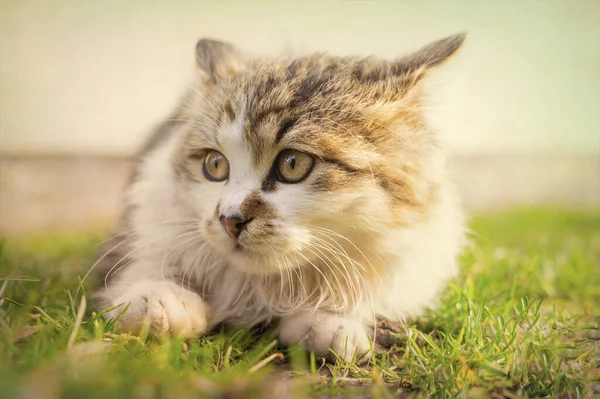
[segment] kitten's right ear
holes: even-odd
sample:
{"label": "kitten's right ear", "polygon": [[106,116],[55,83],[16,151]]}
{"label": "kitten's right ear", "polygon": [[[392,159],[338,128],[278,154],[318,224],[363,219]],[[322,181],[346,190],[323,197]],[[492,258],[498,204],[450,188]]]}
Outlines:
{"label": "kitten's right ear", "polygon": [[198,41],[196,45],[196,62],[198,70],[204,75],[209,82],[213,84],[217,84],[225,80],[232,78],[246,69],[247,65],[247,61],[244,55],[234,46],[230,44],[216,40],[204,38]]}

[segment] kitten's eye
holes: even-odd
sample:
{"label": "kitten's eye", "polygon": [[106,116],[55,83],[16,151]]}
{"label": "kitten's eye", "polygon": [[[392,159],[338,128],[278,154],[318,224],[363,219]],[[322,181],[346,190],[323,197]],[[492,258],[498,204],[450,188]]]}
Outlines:
{"label": "kitten's eye", "polygon": [[298,183],[305,179],[312,171],[315,161],[313,157],[309,154],[294,150],[283,150],[278,156],[276,162],[277,179],[282,182],[287,183]]}
{"label": "kitten's eye", "polygon": [[203,166],[203,173],[206,178],[211,181],[218,182],[225,180],[229,177],[229,172],[230,168],[228,160],[219,152],[214,150],[209,150],[206,154],[204,159]]}

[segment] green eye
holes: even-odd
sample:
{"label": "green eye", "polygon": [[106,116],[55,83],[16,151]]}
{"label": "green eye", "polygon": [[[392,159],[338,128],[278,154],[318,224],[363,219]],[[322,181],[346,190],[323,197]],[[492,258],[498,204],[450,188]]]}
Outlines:
{"label": "green eye", "polygon": [[278,156],[275,162],[277,176],[277,180],[282,182],[291,184],[300,182],[307,178],[312,171],[315,162],[314,157],[306,153],[294,150],[283,150]]}
{"label": "green eye", "polygon": [[214,150],[209,150],[206,154],[203,164],[203,173],[206,178],[211,181],[218,182],[225,180],[229,177],[229,172],[230,168],[229,163],[225,156],[219,152]]}

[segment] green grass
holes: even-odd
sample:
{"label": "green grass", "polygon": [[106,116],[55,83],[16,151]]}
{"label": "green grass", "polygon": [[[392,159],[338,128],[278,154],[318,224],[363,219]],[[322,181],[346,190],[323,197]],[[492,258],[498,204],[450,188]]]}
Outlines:
{"label": "green grass", "polygon": [[92,398],[283,397],[323,397],[361,393],[366,397],[426,396],[439,397],[591,397],[600,393],[600,212],[525,209],[477,216],[471,220],[472,243],[462,256],[462,272],[445,293],[441,307],[393,332],[392,349],[372,359],[372,366],[361,367],[351,364],[328,365],[296,348],[286,349],[278,346],[268,334],[228,328],[188,342],[121,335],[95,313],[75,296],[79,279],[96,257],[96,244],[103,239],[101,233],[6,239],[0,245],[0,397]]}

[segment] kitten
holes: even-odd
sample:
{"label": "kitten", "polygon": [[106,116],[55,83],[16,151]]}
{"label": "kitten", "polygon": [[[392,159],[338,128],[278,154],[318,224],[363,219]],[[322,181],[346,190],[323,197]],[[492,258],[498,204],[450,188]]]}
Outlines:
{"label": "kitten", "polygon": [[106,315],[113,318],[124,311],[119,321],[123,330],[137,332],[146,319],[153,334],[192,337],[205,333],[219,323],[248,326],[276,320],[282,344],[300,343],[318,355],[327,355],[329,348],[346,360],[369,353],[377,316],[398,320],[413,316],[435,303],[435,297],[456,271],[456,260],[463,238],[463,218],[454,186],[448,179],[444,155],[423,114],[423,83],[431,70],[443,64],[464,42],[464,34],[436,41],[411,55],[392,61],[315,54],[291,60],[254,59],[229,44],[203,38],[196,46],[197,78],[173,115],[148,142],[126,194],[126,210],[119,234],[109,244],[112,248],[99,262],[106,285],[96,293],[103,309],[123,304]]}

